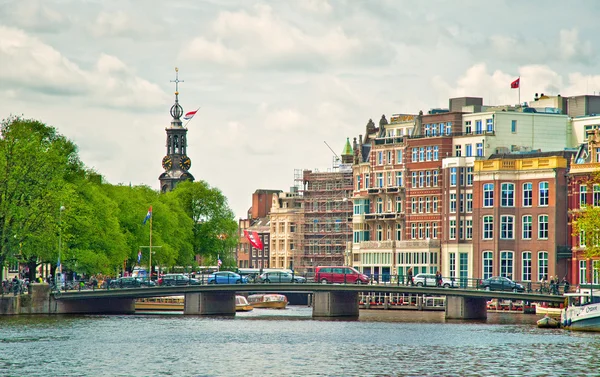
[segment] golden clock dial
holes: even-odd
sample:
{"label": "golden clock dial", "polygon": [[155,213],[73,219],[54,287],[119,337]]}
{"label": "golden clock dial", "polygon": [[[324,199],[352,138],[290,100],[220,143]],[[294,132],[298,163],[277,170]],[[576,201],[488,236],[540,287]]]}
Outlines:
{"label": "golden clock dial", "polygon": [[187,171],[191,166],[191,160],[189,157],[185,156],[184,155],[181,159],[179,164],[181,169]]}
{"label": "golden clock dial", "polygon": [[162,161],[162,165],[165,170],[167,170],[171,169],[172,165],[172,160],[170,156],[165,156]]}

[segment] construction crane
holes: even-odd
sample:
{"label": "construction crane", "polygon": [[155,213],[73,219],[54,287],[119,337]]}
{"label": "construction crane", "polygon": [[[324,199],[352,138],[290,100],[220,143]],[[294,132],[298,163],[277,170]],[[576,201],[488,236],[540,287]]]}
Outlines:
{"label": "construction crane", "polygon": [[333,169],[338,169],[341,161],[340,157],[339,157],[326,141],[324,141],[325,145],[329,148],[335,157],[333,163]]}

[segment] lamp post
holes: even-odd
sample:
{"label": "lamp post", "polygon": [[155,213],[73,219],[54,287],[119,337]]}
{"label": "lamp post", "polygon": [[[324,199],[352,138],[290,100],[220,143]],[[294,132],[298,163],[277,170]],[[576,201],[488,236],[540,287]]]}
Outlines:
{"label": "lamp post", "polygon": [[345,220],[346,225],[346,229],[345,234],[346,232],[345,252],[346,265],[351,267],[350,254],[350,250],[348,250],[348,242],[349,230],[348,217],[346,213],[346,211],[347,203],[349,199],[345,197],[341,200],[344,204],[344,211],[346,218],[346,222]]}
{"label": "lamp post", "polygon": [[[61,280],[62,276],[62,270],[63,272],[61,256],[62,246],[62,213],[65,209],[61,202],[61,204],[59,208],[59,236],[58,251],[59,273],[59,277],[56,278]],[[54,284],[59,287],[60,280],[59,280]],[[66,289],[66,278],[65,280],[65,291]]]}

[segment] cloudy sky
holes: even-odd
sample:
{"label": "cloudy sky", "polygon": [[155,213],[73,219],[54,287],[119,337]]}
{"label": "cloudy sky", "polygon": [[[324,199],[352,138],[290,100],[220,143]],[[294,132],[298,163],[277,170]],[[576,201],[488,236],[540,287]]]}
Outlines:
{"label": "cloudy sky", "polygon": [[362,134],[369,117],[377,122],[382,114],[415,113],[435,107],[447,107],[449,96],[482,96],[485,104],[517,103],[517,91],[509,89],[510,82],[521,75],[523,102],[538,93],[570,95],[600,92],[600,1],[408,1],[308,0],[296,1],[172,0],[168,1],[98,0],[0,0],[0,119],[15,113],[46,122],[77,143],[82,160],[112,183],[145,184],[157,189],[165,147],[165,128],[170,122],[169,109],[174,99],[174,67],[180,68],[180,100],[185,112],[202,107],[188,126],[188,151],[195,177],[223,190],[238,218],[244,216],[251,203],[251,193],[260,188],[288,190],[294,183],[294,169],[329,169],[333,157],[324,140],[339,154],[346,140]]}

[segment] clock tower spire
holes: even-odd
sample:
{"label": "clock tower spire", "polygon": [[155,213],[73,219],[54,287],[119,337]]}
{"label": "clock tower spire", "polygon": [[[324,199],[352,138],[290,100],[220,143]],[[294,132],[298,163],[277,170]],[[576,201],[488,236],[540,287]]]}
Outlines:
{"label": "clock tower spire", "polygon": [[193,181],[194,177],[189,172],[191,165],[191,161],[187,154],[187,129],[182,124],[181,117],[183,114],[183,110],[178,100],[179,91],[178,88],[179,83],[184,81],[178,79],[178,68],[175,68],[176,76],[175,80],[171,80],[175,85],[175,102],[169,111],[172,118],[170,126],[166,127],[166,154],[162,161],[162,166],[165,170],[159,177],[161,193],[164,193],[173,190],[179,182],[187,180]]}

